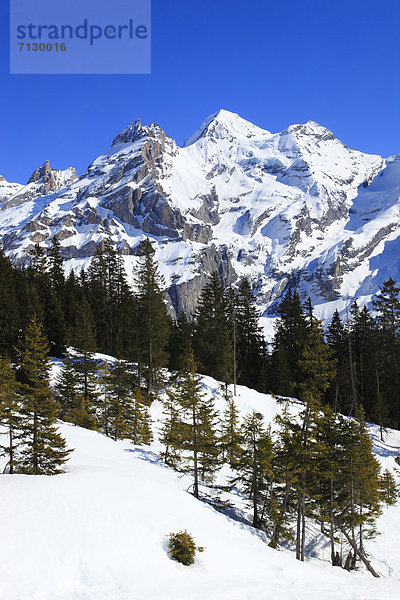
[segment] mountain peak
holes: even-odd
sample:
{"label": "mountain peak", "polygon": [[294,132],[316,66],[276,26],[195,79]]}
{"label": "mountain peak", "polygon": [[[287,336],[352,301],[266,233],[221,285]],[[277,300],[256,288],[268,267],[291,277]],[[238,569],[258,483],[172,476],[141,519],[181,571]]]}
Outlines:
{"label": "mountain peak", "polygon": [[224,109],[220,109],[205,119],[200,126],[185,142],[183,146],[187,147],[193,144],[201,138],[209,135],[211,138],[217,129],[221,132],[223,130],[227,131],[236,137],[251,137],[262,134],[269,133],[244,119],[236,113]]}
{"label": "mountain peak", "polygon": [[112,143],[112,147],[121,144],[125,144],[132,143],[137,134],[142,131],[143,128],[141,123],[141,119],[136,119],[135,121],[130,123],[114,138]]}
{"label": "mountain peak", "polygon": [[305,123],[301,124],[294,124],[290,126],[282,132],[283,134],[288,133],[292,133],[302,135],[311,136],[319,139],[330,140],[328,139],[334,140],[335,136],[332,131],[316,122],[312,120],[310,120]]}

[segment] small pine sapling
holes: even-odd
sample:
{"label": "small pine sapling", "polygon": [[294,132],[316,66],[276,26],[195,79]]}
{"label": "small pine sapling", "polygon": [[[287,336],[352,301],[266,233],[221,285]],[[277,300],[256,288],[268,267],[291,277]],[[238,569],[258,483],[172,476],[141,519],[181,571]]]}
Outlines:
{"label": "small pine sapling", "polygon": [[171,558],[184,565],[188,566],[194,563],[196,551],[202,552],[206,549],[203,547],[197,547],[191,534],[189,534],[186,530],[175,533],[170,533],[169,537],[168,552]]}

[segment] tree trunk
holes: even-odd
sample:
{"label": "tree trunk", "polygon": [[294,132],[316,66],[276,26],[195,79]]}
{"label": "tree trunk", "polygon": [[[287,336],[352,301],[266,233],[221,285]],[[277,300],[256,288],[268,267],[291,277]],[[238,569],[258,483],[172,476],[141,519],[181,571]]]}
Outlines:
{"label": "tree trunk", "polygon": [[374,569],[369,561],[366,557],[363,551],[360,551],[360,550],[345,530],[341,529],[342,532],[348,542],[353,549],[355,554],[358,554],[359,557],[366,567],[367,569],[374,577],[379,578],[380,576]]}
{"label": "tree trunk", "polygon": [[197,431],[196,412],[193,404],[192,412],[193,434],[193,453],[194,475],[193,495],[197,498],[199,497],[198,472],[198,458],[197,435]]}
{"label": "tree trunk", "polygon": [[302,530],[301,537],[300,560],[304,563],[305,557],[305,501],[304,494],[302,494],[301,505],[301,526]]}

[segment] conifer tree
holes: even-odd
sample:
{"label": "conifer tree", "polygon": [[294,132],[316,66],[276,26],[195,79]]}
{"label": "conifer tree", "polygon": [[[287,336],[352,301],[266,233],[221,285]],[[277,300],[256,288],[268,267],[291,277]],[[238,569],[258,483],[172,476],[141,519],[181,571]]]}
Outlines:
{"label": "conifer tree", "polygon": [[243,439],[240,429],[239,412],[237,406],[231,397],[224,412],[221,424],[221,433],[220,442],[224,458],[229,464],[231,468],[235,468],[242,454],[242,443]]}
{"label": "conifer tree", "polygon": [[135,445],[148,445],[152,442],[153,438],[150,415],[146,401],[144,396],[140,390],[137,387],[133,392],[131,399],[130,411],[127,416],[128,432],[127,438],[128,436]]}
{"label": "conifer tree", "polygon": [[138,362],[143,366],[148,396],[152,397],[161,374],[161,368],[165,366],[167,362],[166,348],[169,331],[167,314],[162,294],[163,281],[153,257],[154,253],[150,240],[146,239],[141,243],[140,250],[141,259],[137,274],[138,302],[138,320],[137,324],[138,334]]}
{"label": "conifer tree", "polygon": [[14,473],[15,465],[17,461],[16,453],[21,432],[22,419],[21,418],[21,405],[22,401],[19,392],[19,387],[16,381],[14,372],[10,360],[0,358],[0,424],[4,427],[7,438],[5,444],[0,445],[0,448],[5,452],[8,457],[7,469],[10,474]]}
{"label": "conifer tree", "polygon": [[21,352],[21,367],[24,380],[23,387],[23,402],[22,413],[23,417],[22,432],[22,438],[23,444],[19,461],[18,470],[30,474],[44,474],[49,475],[59,473],[70,452],[66,447],[65,441],[57,431],[56,425],[59,409],[49,385],[49,373],[50,365],[48,357],[48,344],[43,332],[43,327],[34,316],[26,331]]}
{"label": "conifer tree", "polygon": [[97,384],[96,375],[98,370],[98,366],[94,356],[96,345],[92,312],[89,304],[85,297],[83,297],[81,308],[79,315],[79,320],[74,327],[73,332],[74,347],[77,351],[77,355],[73,359],[74,370],[78,373],[79,387],[79,392],[83,397],[83,403],[89,414],[93,414],[97,404]]}
{"label": "conifer tree", "polygon": [[201,371],[228,385],[232,380],[233,368],[232,328],[231,326],[229,305],[217,272],[215,270],[211,275],[210,280],[202,290],[195,316],[195,327],[193,339],[193,345],[196,358],[199,362],[199,367]]}
{"label": "conifer tree", "polygon": [[256,308],[251,286],[249,279],[245,277],[240,282],[236,296],[235,317],[235,328],[236,338],[237,358],[239,377],[239,383],[255,389],[259,389],[260,378],[260,374],[264,357],[264,342],[262,333],[259,324],[260,316]]}
{"label": "conifer tree", "polygon": [[132,393],[131,389],[132,385],[132,375],[130,366],[124,361],[119,360],[115,363],[110,373],[110,393],[108,411],[108,416],[110,435],[115,440],[127,438],[129,437],[131,411],[132,407]]}
{"label": "conifer tree", "polygon": [[164,445],[164,449],[161,453],[161,457],[168,466],[172,467],[177,471],[182,458],[181,453],[183,440],[183,436],[180,421],[178,394],[177,389],[170,388],[167,392],[167,398],[161,400],[163,407],[163,416],[162,425],[160,431],[160,442]]}
{"label": "conifer tree", "polygon": [[349,419],[342,422],[342,441],[345,453],[345,460],[342,473],[343,477],[342,492],[347,499],[346,507],[338,520],[339,527],[353,551],[360,559],[374,576],[378,576],[365,555],[364,540],[376,536],[375,522],[380,513],[380,471],[379,464],[372,450],[372,442],[367,432],[363,419],[363,415],[361,411],[359,420]]}
{"label": "conifer tree", "polygon": [[[302,376],[299,364],[304,346],[306,342],[308,331],[307,319],[301,304],[300,298],[297,292],[293,292],[289,290],[283,299],[278,309],[279,318],[277,322],[274,338],[272,355],[271,360],[271,383],[273,392],[278,394],[299,396],[299,387],[302,380]],[[287,373],[286,382],[283,378],[283,373]]]}
{"label": "conifer tree", "polygon": [[386,469],[380,478],[380,483],[379,490],[382,502],[386,503],[386,506],[394,505],[397,501],[399,497],[399,490],[394,477],[390,470]]}
{"label": "conifer tree", "polygon": [[[202,387],[192,351],[189,357],[188,363],[185,371],[173,386],[170,395],[171,403],[176,401],[176,409],[180,419],[175,430],[170,427],[171,423],[169,416],[164,426],[167,436],[165,436],[173,450],[182,451],[182,464],[181,471],[193,473],[193,494],[197,499],[199,495],[199,488],[200,476],[211,482],[217,466],[217,460],[218,448],[216,434],[216,415],[212,400],[207,398],[202,391]],[[173,435],[168,435],[168,428]]]}
{"label": "conifer tree", "polygon": [[391,277],[380,287],[380,291],[373,301],[373,307],[376,312],[376,320],[378,329],[377,344],[380,361],[384,368],[377,366],[380,379],[380,391],[392,417],[392,421],[395,426],[400,424],[400,394],[399,390],[400,386],[399,370],[400,362],[400,342],[399,338],[400,326],[400,311],[399,288]]}
{"label": "conifer tree", "polygon": [[193,326],[188,320],[186,313],[182,310],[176,322],[172,324],[168,348],[169,358],[169,369],[178,373],[184,371],[192,348]]}
{"label": "conifer tree", "polygon": [[[18,292],[16,280],[16,274],[9,259],[5,256],[4,252],[0,247],[0,353],[4,356],[14,356],[14,348],[17,343],[19,329],[21,321],[21,317],[19,309],[20,299]],[[25,303],[27,297],[23,297]]]}
{"label": "conifer tree", "polygon": [[34,273],[36,275],[42,275],[48,272],[48,263],[46,254],[44,248],[37,243],[33,247],[29,252],[31,259],[30,264],[30,268]]}
{"label": "conifer tree", "polygon": [[334,376],[326,396],[327,400],[332,407],[335,413],[340,412],[345,412],[347,409],[347,398],[349,394],[348,389],[348,355],[347,348],[348,348],[346,331],[343,323],[337,310],[335,310],[331,322],[328,327],[326,336],[331,356],[335,363]]}
{"label": "conifer tree", "polygon": [[242,430],[243,434],[243,450],[236,466],[240,476],[244,491],[252,503],[253,511],[252,526],[258,528],[262,528],[268,502],[272,498],[269,496],[273,479],[273,471],[272,467],[273,457],[273,447],[270,433],[264,430],[261,414],[254,411],[246,416],[244,422]]}
{"label": "conifer tree", "polygon": [[65,281],[63,266],[63,261],[61,253],[61,245],[58,236],[54,235],[51,240],[51,247],[48,252],[49,272],[50,278],[54,289],[58,295],[62,293],[63,288]]}
{"label": "conifer tree", "polygon": [[98,378],[99,390],[96,398],[98,406],[98,415],[102,430],[106,436],[110,436],[110,422],[109,415],[112,402],[112,383],[110,366],[107,360],[103,360],[99,366],[98,371]]}

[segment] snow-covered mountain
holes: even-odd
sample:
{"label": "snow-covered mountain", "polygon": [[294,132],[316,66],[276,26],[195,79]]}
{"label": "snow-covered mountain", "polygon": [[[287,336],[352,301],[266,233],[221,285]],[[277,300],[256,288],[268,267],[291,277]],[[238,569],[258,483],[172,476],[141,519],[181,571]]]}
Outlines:
{"label": "snow-covered mountain", "polygon": [[227,284],[246,274],[252,278],[260,307],[266,318],[273,313],[277,299],[288,286],[296,286],[305,297],[311,296],[320,316],[329,318],[335,307],[342,311],[355,298],[368,303],[380,284],[390,275],[400,280],[398,252],[400,245],[400,155],[385,159],[351,149],[335,138],[332,132],[314,122],[291,126],[280,133],[270,133],[227,111],[221,110],[204,121],[181,148],[156,123],[145,127],[138,121],[129,125],[114,140],[110,149],[96,159],[78,180],[74,169],[53,172],[47,162],[35,172],[25,187],[0,180],[0,236],[8,254],[21,258],[36,242],[48,246],[54,233],[61,239],[67,269],[85,267],[102,237],[111,235],[122,251],[129,275],[135,265],[137,244],[146,236],[152,239],[174,309],[192,311],[209,272],[217,268]]}
{"label": "snow-covered mountain", "polygon": [[[250,527],[246,518],[251,511],[236,487],[222,499],[231,501],[234,509],[221,513],[187,493],[192,483],[190,477],[173,471],[162,463],[159,456],[161,447],[157,439],[163,409],[157,399],[150,408],[157,440],[151,446],[135,446],[128,440],[116,442],[98,433],[60,422],[60,431],[74,451],[66,465],[66,473],[54,476],[2,475],[0,526],[5,543],[0,545],[0,563],[3,567],[0,582],[0,597],[9,600],[220,600],[262,600],[266,598],[308,600],[395,600],[400,586],[400,554],[398,540],[400,521],[400,504],[385,508],[377,524],[381,536],[366,542],[366,549],[381,578],[375,579],[362,567],[351,573],[331,565],[329,540],[311,520],[307,524],[307,558],[305,563],[297,562],[292,548],[276,550],[268,547],[265,534]],[[167,553],[168,534],[186,529],[192,534],[197,544],[206,547],[192,566],[186,567],[171,560]],[[238,385],[237,405],[242,416],[253,410],[262,414],[267,426],[279,410],[275,399]],[[396,470],[395,458],[400,448],[400,433],[391,429],[385,433],[385,443],[380,442],[378,425],[369,427],[377,456],[384,469]],[[226,406],[220,383],[209,377],[203,377],[203,392],[215,398],[215,406],[221,415]],[[52,373],[55,377],[61,365],[57,362]],[[4,457],[0,464],[1,470],[6,462]]]}

